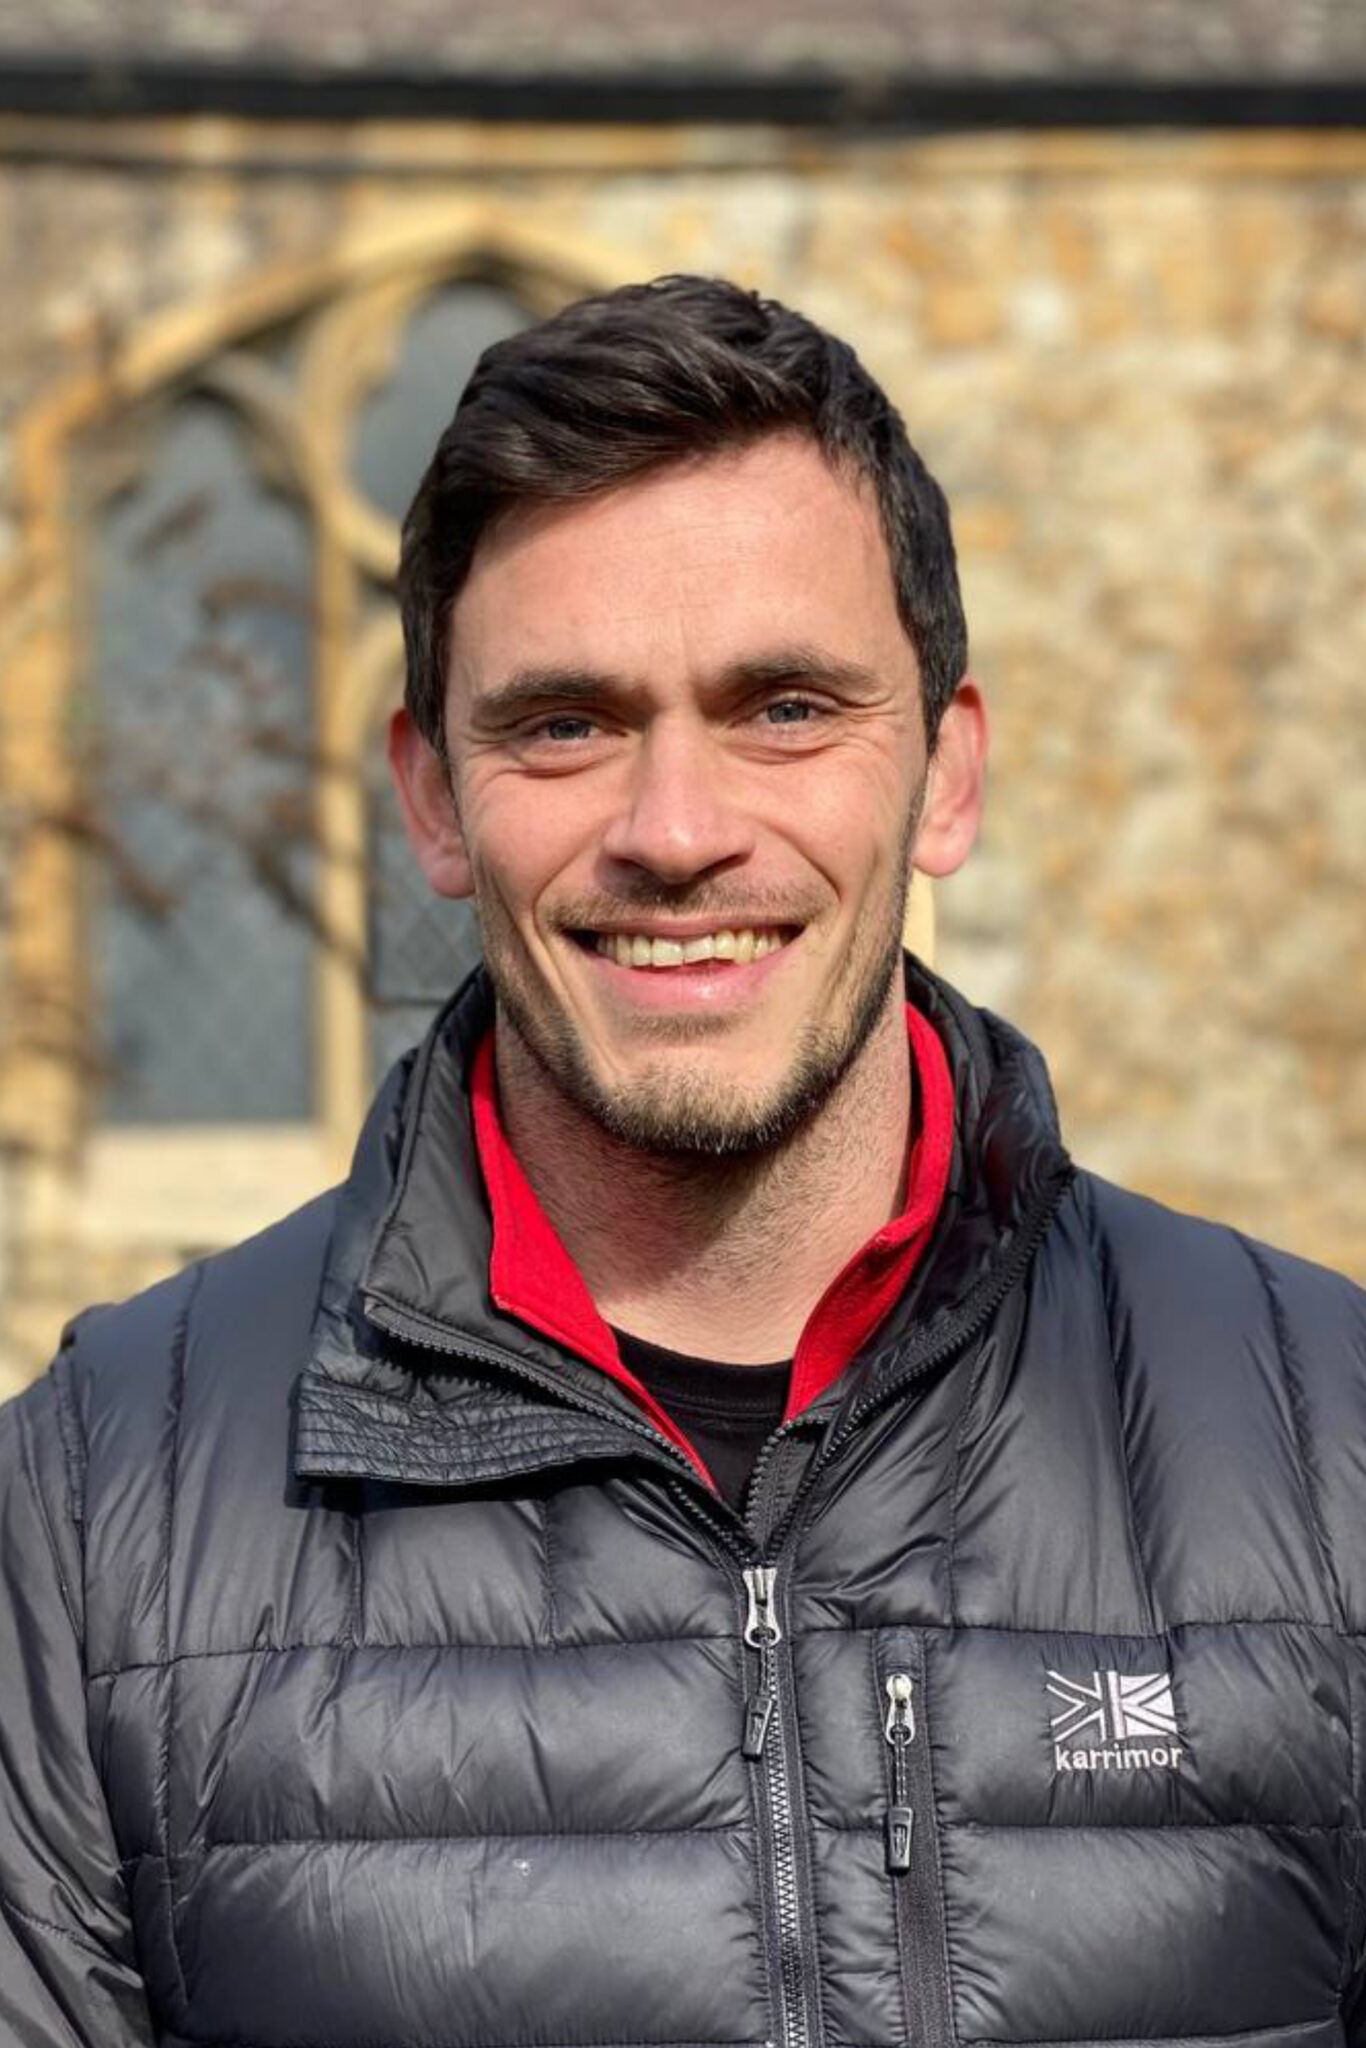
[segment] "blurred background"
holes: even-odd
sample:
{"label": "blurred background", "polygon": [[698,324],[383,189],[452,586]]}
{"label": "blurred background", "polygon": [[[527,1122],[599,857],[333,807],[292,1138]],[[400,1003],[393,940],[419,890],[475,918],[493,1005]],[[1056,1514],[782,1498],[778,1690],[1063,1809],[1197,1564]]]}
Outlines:
{"label": "blurred background", "polygon": [[935,901],[937,966],[1041,1041],[1075,1153],[1098,1170],[1366,1277],[1366,20],[1358,0],[861,0],[667,4],[660,0],[328,0],[125,0],[0,6],[0,976],[0,1392],[41,1366],[66,1315],[260,1226],[340,1175],[375,1080],[478,951],[468,919],[426,902],[381,778],[380,731],[402,681],[391,589],[400,512],[482,346],[584,291],[676,268],[723,273],[786,299],[850,338],[898,402],[954,507],[977,673],[995,711],[995,772],[984,848]]}

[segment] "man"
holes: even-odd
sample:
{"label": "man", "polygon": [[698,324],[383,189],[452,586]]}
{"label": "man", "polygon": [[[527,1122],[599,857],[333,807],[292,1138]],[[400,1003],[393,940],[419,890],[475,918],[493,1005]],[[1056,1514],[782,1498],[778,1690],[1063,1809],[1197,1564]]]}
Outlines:
{"label": "man", "polygon": [[585,302],[484,357],[409,514],[401,582],[409,673],[391,756],[416,851],[435,890],[477,902],[487,962],[380,1093],[346,1187],[248,1244],[74,1328],[50,1375],[5,1413],[0,1639],[0,2033],[6,2042],[345,2048],[1246,2040],[1288,2048],[1362,2041],[1366,1304],[1348,1283],[1074,1172],[1037,1054],[898,950],[910,873],[950,873],[973,843],[986,755],[944,505],[887,401],[845,346],[789,312],[723,284],[675,278]]}

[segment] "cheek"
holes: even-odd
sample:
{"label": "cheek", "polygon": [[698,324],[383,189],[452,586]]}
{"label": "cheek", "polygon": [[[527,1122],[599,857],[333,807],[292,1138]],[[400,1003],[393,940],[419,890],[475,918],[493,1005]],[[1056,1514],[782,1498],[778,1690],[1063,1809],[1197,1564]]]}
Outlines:
{"label": "cheek", "polygon": [[788,816],[801,819],[799,843],[811,864],[824,874],[840,895],[856,892],[877,876],[901,868],[910,800],[903,778],[889,774],[884,763],[864,761],[838,777],[815,775],[798,795]]}
{"label": "cheek", "polygon": [[478,898],[492,903],[505,921],[523,925],[535,919],[541,902],[569,872],[576,853],[571,809],[552,782],[521,785],[499,780],[484,787],[471,787],[463,816]]}

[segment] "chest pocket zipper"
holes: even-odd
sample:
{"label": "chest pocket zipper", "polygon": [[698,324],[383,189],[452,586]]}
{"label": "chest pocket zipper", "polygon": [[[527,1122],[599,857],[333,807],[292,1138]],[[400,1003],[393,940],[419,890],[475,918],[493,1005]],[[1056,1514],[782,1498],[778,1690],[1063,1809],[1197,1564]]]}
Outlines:
{"label": "chest pocket zipper", "polygon": [[907,1752],[915,1737],[914,1680],[909,1673],[894,1671],[888,1675],[885,1685],[889,1703],[884,1728],[884,1738],[891,1748],[891,1801],[886,1812],[885,1827],[887,1869],[893,1876],[902,1876],[910,1872],[915,1811],[910,1801],[910,1777]]}
{"label": "chest pocket zipper", "polygon": [[883,1812],[884,1858],[893,1898],[907,2048],[947,2048],[954,2041],[944,1943],[943,1913],[925,1696],[923,1647],[914,1630],[896,1629],[879,1641],[877,1658],[886,1791]]}

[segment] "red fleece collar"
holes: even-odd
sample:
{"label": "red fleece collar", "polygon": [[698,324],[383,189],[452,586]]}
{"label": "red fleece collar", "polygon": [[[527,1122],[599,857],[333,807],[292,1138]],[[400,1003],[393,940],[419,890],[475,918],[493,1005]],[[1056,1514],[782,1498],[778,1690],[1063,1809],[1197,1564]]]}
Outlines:
{"label": "red fleece collar", "polygon": [[[689,1440],[622,1362],[613,1333],[596,1308],[584,1280],[539,1203],[503,1131],[497,1104],[493,1029],[488,1030],[478,1049],[471,1074],[475,1138],[493,1220],[488,1287],[495,1306],[597,1367],[627,1389],[660,1433],[682,1450],[709,1485],[711,1477]],[[830,1385],[881,1323],[907,1285],[937,1219],[947,1183],[952,1146],[954,1109],[952,1079],[943,1046],[932,1025],[908,1002],[905,1015],[918,1088],[921,1125],[909,1159],[907,1204],[900,1215],[872,1236],[832,1280],[810,1314],[796,1348],[786,1416],[796,1416]]]}

